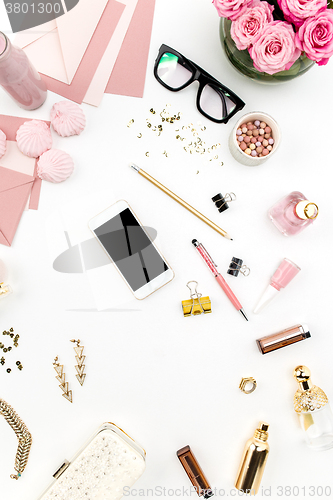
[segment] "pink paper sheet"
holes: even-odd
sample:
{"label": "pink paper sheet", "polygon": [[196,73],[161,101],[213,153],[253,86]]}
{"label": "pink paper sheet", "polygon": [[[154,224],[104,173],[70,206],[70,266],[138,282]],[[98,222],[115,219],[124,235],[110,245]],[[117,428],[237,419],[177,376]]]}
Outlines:
{"label": "pink paper sheet", "polygon": [[126,6],[114,0],[109,0],[92,38],[76,73],[71,84],[69,85],[44,75],[43,78],[49,90],[80,104],[82,103],[89,86],[116,27],[123,11]]}
{"label": "pink paper sheet", "polygon": [[19,223],[21,219],[24,209],[29,197],[34,179],[33,177],[10,169],[4,168],[0,166],[0,176],[1,180],[0,189],[0,243],[7,246],[11,246],[14,237]]}
{"label": "pink paper sheet", "polygon": [[[21,125],[27,121],[33,120],[29,118],[23,118],[4,115],[0,115],[0,129],[4,132],[6,136],[8,141],[16,141],[16,134],[18,129]],[[38,208],[41,187],[42,181],[37,175],[37,159],[35,165],[35,170],[34,175],[35,179],[32,186],[30,198],[29,207],[31,209],[37,210]],[[45,121],[46,124],[50,126],[50,121]]]}
{"label": "pink paper sheet", "polygon": [[105,91],[106,93],[138,97],[143,97],[146,74],[147,64],[155,6],[155,0],[139,0],[130,25],[108,83]]}
{"label": "pink paper sheet", "polygon": [[107,48],[102,58],[83,101],[85,103],[93,105],[97,107],[99,106],[103,98],[107,84],[115,64],[125,37],[129,27],[137,5],[138,0],[116,0],[125,5],[125,8],[120,19]]}

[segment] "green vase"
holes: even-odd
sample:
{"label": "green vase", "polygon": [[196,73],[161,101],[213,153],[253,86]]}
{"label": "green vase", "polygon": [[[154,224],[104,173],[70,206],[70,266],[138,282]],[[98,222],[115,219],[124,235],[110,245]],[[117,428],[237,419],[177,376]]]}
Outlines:
{"label": "green vase", "polygon": [[301,55],[295,62],[289,70],[279,72],[272,75],[259,71],[253,66],[253,62],[247,49],[245,50],[238,50],[233,39],[232,39],[230,31],[231,27],[231,21],[225,18],[221,18],[220,25],[220,34],[221,44],[224,51],[234,68],[244,75],[260,83],[267,84],[276,84],[294,79],[306,73],[315,63],[304,55]]}

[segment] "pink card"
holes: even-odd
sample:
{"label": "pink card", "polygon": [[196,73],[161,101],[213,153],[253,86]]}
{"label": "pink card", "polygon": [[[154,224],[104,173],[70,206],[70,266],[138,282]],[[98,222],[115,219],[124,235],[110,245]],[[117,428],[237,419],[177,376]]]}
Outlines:
{"label": "pink card", "polygon": [[[33,119],[28,118],[24,118],[2,115],[0,115],[0,128],[5,134],[8,141],[16,141],[16,134],[19,127],[24,123]],[[40,193],[42,181],[37,175],[37,159],[35,162],[34,181],[32,187],[30,196],[29,207],[31,209],[37,210],[38,208]],[[46,124],[50,126],[50,121],[45,121]]]}
{"label": "pink card", "polygon": [[30,193],[34,178],[25,174],[8,169],[0,166],[0,176],[1,180],[0,189],[0,243],[7,246],[11,246],[14,237]]}
{"label": "pink card", "polygon": [[109,0],[107,5],[99,22],[82,60],[74,77],[70,85],[44,75],[43,78],[46,83],[49,90],[80,104],[82,103],[94,75],[97,69],[105,51],[109,43],[125,7],[124,5],[114,0]]}
{"label": "pink card", "polygon": [[138,97],[143,97],[148,57],[155,5],[155,0],[139,0],[130,25],[117,59],[107,86],[105,91],[106,93]]}

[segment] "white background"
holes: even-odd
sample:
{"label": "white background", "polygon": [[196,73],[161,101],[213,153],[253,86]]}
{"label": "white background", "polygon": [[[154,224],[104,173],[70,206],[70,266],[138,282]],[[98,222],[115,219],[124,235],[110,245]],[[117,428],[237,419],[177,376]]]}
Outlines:
{"label": "white background", "polygon": [[[293,395],[297,388],[292,371],[300,363],[311,368],[314,381],[333,399],[332,360],[332,189],[331,158],[333,61],[325,67],[315,67],[299,79],[280,86],[263,86],[244,78],[233,69],[222,52],[218,35],[219,17],[209,0],[157,0],[144,99],[106,95],[99,109],[84,106],[88,124],[82,136],[62,140],[53,132],[54,147],[66,150],[74,157],[76,167],[73,176],[61,185],[43,183],[39,210],[24,213],[11,249],[1,245],[0,256],[9,267],[9,281],[15,292],[0,303],[0,331],[13,327],[20,336],[20,346],[0,370],[0,396],[15,408],[33,434],[33,446],[26,471],[18,482],[11,480],[17,444],[15,435],[3,418],[0,422],[0,452],[1,500],[36,500],[51,481],[53,473],[65,457],[69,459],[103,421],[112,421],[124,429],[147,450],[147,469],[135,488],[190,488],[190,483],[176,456],[177,450],[189,443],[213,487],[231,492],[246,439],[251,437],[260,419],[270,423],[270,453],[262,484],[271,490],[271,498],[278,498],[278,487],[299,486],[299,497],[309,496],[311,486],[330,486],[333,497],[332,461],[333,451],[313,452],[307,449],[293,409]],[[91,199],[102,188],[109,188],[115,193],[109,204],[122,197],[127,200],[143,223],[158,230],[160,248],[177,275],[172,282],[142,302],[134,301],[117,311],[97,312],[86,276],[60,274],[53,270],[46,229],[49,216],[57,209],[84,196],[93,216],[98,212]],[[237,93],[247,106],[226,125],[213,124],[200,115],[195,108],[196,84],[175,95],[158,84],[152,73],[154,61],[161,43],[167,43],[197,63]],[[227,140],[233,125],[242,114],[255,110],[271,114],[282,128],[281,148],[264,166],[253,168],[238,164],[228,152]],[[145,125],[151,107],[161,112],[167,102],[183,114],[181,124],[200,122],[207,127],[205,137],[207,144],[221,143],[220,156],[225,166],[185,153],[172,134],[156,137]],[[271,223],[266,213],[273,203],[295,189],[300,191],[320,206],[320,214],[314,225],[295,237],[284,238]],[[250,317],[247,324],[227,299],[191,244],[193,237],[205,244],[225,277],[231,256],[241,257],[251,269],[250,277],[226,278]],[[284,256],[294,261],[303,269],[295,279],[259,316],[251,311]],[[132,160],[229,232],[235,241],[227,241],[127,167]],[[308,323],[312,337],[308,340],[262,357],[254,340],[298,323]],[[198,280],[200,292],[211,297],[213,314],[184,319],[180,302],[188,297],[187,281]],[[19,109],[1,90],[1,110],[3,114],[49,119],[50,108],[62,98],[50,93],[43,108],[31,113]],[[79,337],[85,347],[87,379],[82,388],[75,379],[73,339]],[[73,392],[73,405],[62,398],[51,362],[58,354]],[[238,197],[227,212],[220,215],[211,200],[216,193],[234,191]],[[259,388],[247,397],[237,388],[242,376],[255,376]],[[2,4],[0,14],[3,30],[10,30]],[[14,367],[17,358],[25,365],[21,373]],[[117,279],[109,285],[115,290],[124,284]],[[126,127],[131,117],[136,121],[132,129]],[[6,367],[12,365],[12,373],[6,373]]]}

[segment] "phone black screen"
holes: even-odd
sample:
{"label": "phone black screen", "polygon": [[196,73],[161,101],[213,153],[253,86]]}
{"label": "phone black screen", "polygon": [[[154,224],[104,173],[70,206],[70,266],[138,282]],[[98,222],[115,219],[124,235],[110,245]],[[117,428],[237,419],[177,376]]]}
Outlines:
{"label": "phone black screen", "polygon": [[169,269],[167,265],[161,257],[132,213],[128,208],[117,215],[93,231],[105,249],[117,266],[134,292],[164,272]]}

